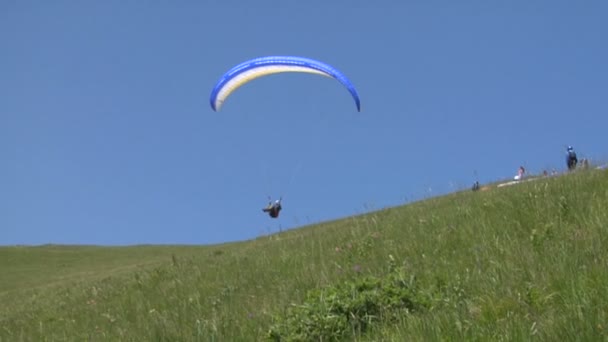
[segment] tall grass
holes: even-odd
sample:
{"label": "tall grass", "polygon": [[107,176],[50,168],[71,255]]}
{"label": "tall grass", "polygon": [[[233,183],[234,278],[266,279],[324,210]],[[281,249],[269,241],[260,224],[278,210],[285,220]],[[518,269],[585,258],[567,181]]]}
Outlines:
{"label": "tall grass", "polygon": [[389,273],[389,263],[395,263],[402,274],[416,281],[416,288],[429,300],[424,310],[398,313],[396,321],[378,319],[365,331],[349,331],[348,339],[368,341],[489,340],[608,340],[608,291],[603,290],[607,284],[608,172],[588,171],[480,192],[462,192],[336,221],[289,231],[245,242],[205,247],[156,246],[111,248],[101,247],[8,247],[0,249],[0,341],[108,340],[119,341],[258,341],[267,339],[269,330],[293,314],[293,308],[309,302],[310,294],[371,276],[382,279]]}

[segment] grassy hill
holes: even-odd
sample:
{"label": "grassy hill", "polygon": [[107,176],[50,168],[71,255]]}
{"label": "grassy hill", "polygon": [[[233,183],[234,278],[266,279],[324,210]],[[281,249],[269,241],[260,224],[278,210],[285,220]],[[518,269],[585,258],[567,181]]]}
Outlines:
{"label": "grassy hill", "polygon": [[416,341],[443,340],[608,340],[608,172],[592,170],[479,192],[467,191],[247,241],[213,246],[147,246],[123,247],[70,246],[0,247],[0,341],[53,341],[72,340],[103,341],[230,341],[303,340]]}

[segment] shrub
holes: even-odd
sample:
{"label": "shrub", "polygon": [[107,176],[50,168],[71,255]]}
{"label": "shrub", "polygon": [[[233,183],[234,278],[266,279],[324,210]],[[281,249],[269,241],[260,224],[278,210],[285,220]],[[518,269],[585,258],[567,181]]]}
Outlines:
{"label": "shrub", "polygon": [[416,288],[415,276],[406,277],[403,271],[392,268],[389,273],[381,277],[373,276],[363,276],[329,287],[308,292],[304,303],[300,305],[293,305],[287,309],[285,315],[280,317],[275,317],[275,322],[268,332],[268,339],[275,341],[340,341],[350,336],[362,334],[376,325],[393,322],[401,316],[423,310],[429,306],[429,298]]}

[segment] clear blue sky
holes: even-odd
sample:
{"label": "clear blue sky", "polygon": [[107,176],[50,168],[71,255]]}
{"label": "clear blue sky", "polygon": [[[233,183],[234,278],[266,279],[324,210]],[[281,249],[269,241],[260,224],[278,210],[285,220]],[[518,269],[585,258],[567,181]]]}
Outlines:
{"label": "clear blue sky", "polygon": [[[207,244],[248,239],[275,231],[342,217],[470,187],[477,178],[481,183],[513,177],[521,164],[534,173],[547,168],[565,169],[564,146],[571,143],[581,156],[607,161],[606,135],[608,124],[608,1],[371,1],[349,0],[269,1],[48,1],[26,2],[7,0],[0,3],[0,245],[53,243],[118,245],[133,244]],[[360,93],[363,110],[358,114],[348,92],[336,81],[315,75],[281,74],[255,80],[234,92],[219,113],[211,111],[208,100],[211,89],[222,74],[243,60],[266,55],[297,55],[322,60],[345,72]],[[260,212],[268,197],[284,195],[284,211],[277,221]]]}

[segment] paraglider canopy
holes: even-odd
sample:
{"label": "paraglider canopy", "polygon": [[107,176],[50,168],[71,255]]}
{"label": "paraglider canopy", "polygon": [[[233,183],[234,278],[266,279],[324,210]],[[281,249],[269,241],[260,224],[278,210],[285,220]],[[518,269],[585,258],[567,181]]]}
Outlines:
{"label": "paraglider canopy", "polygon": [[231,93],[241,86],[250,81],[260,77],[277,73],[290,72],[299,72],[317,74],[336,79],[347,88],[355,102],[358,111],[361,110],[360,100],[357,92],[355,88],[345,75],[333,67],[325,63],[309,58],[293,56],[267,56],[265,57],[255,58],[244,62],[234,67],[224,74],[218,81],[211,92],[210,99],[211,108],[215,111],[219,111],[225,101]]}

